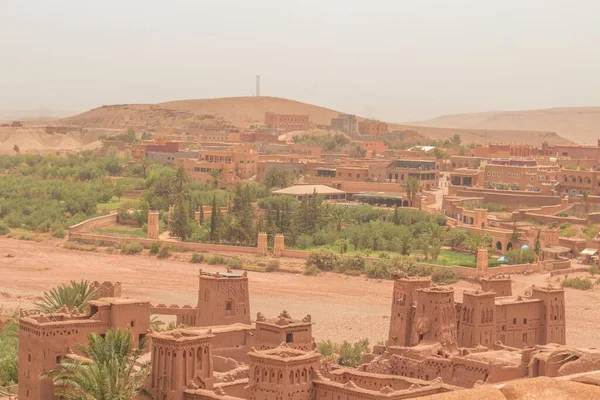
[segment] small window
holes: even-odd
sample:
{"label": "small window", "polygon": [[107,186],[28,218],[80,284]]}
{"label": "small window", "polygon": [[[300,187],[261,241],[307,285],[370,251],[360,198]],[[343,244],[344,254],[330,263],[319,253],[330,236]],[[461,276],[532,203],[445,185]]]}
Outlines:
{"label": "small window", "polygon": [[513,325],[516,325],[517,323],[517,318],[513,318]]}
{"label": "small window", "polygon": [[28,355],[28,362],[31,362],[32,361],[32,357],[30,352]]}
{"label": "small window", "polygon": [[229,300],[226,304],[226,311],[231,311],[232,309],[232,302],[230,301]]}
{"label": "small window", "polygon": [[62,356],[60,355],[58,356],[56,356],[56,364],[60,364],[60,363],[62,360]]}
{"label": "small window", "polygon": [[293,341],[293,333],[286,333],[286,343],[292,343]]}
{"label": "small window", "polygon": [[523,320],[523,324],[526,325],[527,323],[527,318],[524,318]]}
{"label": "small window", "polygon": [[133,327],[131,328],[135,327],[135,321],[131,321],[130,323],[130,327]]}

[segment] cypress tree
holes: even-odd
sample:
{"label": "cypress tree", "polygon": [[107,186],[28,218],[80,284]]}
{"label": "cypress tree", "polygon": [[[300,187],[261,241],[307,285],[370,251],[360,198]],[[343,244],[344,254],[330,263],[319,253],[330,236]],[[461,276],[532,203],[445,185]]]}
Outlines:
{"label": "cypress tree", "polygon": [[199,210],[199,224],[202,225],[204,221],[204,218],[203,205],[204,204],[200,203],[198,208]]}
{"label": "cypress tree", "polygon": [[211,212],[210,229],[210,241],[214,241],[216,237],[216,233],[218,229],[218,216],[217,211],[216,194],[213,198],[212,208]]}

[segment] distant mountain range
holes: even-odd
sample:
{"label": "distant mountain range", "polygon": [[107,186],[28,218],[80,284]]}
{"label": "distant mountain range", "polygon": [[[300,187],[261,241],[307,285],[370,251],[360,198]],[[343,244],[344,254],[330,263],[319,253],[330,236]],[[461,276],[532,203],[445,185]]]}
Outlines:
{"label": "distant mountain range", "polygon": [[[341,112],[322,107],[287,99],[271,97],[233,97],[224,98],[174,101],[154,104],[107,105],[60,120],[60,124],[99,128],[124,128],[134,126],[140,126],[152,128],[161,127],[170,127],[182,129],[191,129],[228,126],[233,125],[244,129],[264,122],[264,115],[267,111],[285,114],[309,114],[311,122],[318,125],[329,125],[332,119]],[[470,127],[465,128],[437,125],[432,127],[426,126],[427,122],[413,124],[390,124],[390,130],[414,131],[423,136],[433,139],[447,139],[458,133],[465,143],[487,143],[516,142],[540,145],[543,140],[553,144],[570,142],[554,133],[552,129],[539,129],[525,132],[521,130],[530,128],[510,128],[506,130]]]}
{"label": "distant mountain range", "polygon": [[535,110],[511,111],[504,111],[473,113],[440,116],[436,118],[409,124],[413,125],[442,128],[514,130],[531,130],[553,132],[573,142],[585,144],[596,144],[600,134],[600,107],[566,107]]}

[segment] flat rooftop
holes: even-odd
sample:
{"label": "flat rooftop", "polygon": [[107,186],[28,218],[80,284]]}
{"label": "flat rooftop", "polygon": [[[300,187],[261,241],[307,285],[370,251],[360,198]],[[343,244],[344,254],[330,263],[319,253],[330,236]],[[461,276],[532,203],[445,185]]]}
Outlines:
{"label": "flat rooftop", "polygon": [[297,196],[302,195],[311,195],[315,193],[319,195],[332,195],[345,194],[345,192],[328,186],[322,185],[297,185],[286,188],[273,191],[271,193],[277,194]]}

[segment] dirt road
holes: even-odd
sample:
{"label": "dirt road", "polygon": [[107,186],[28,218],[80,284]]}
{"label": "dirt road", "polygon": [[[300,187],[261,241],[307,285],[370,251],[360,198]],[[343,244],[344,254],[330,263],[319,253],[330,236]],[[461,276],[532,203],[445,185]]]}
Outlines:
{"label": "dirt road", "polygon": [[[37,243],[5,238],[0,238],[0,307],[28,307],[44,291],[65,281],[83,279],[103,281],[121,281],[123,289],[123,295],[165,304],[195,305],[197,298],[198,281],[197,276],[199,268],[214,271],[224,268],[172,260],[163,261],[149,256],[127,256],[69,250],[58,247],[59,241]],[[323,274],[317,277],[279,273],[267,273],[249,272],[251,308],[253,316],[259,311],[266,316],[275,316],[285,308],[294,317],[300,318],[310,313],[315,323],[313,332],[317,341],[330,339],[334,341],[350,340],[354,341],[367,337],[373,344],[386,339],[389,326],[389,317],[393,282],[332,274]],[[596,327],[600,320],[600,290],[585,292],[567,289],[567,336],[569,344],[584,347],[594,347],[598,341],[600,333]],[[519,294],[532,284],[547,284],[545,275],[515,276],[514,292]],[[468,282],[459,282],[456,286],[457,298],[461,297],[462,289],[476,287]],[[8,253],[15,257],[5,257]]]}

